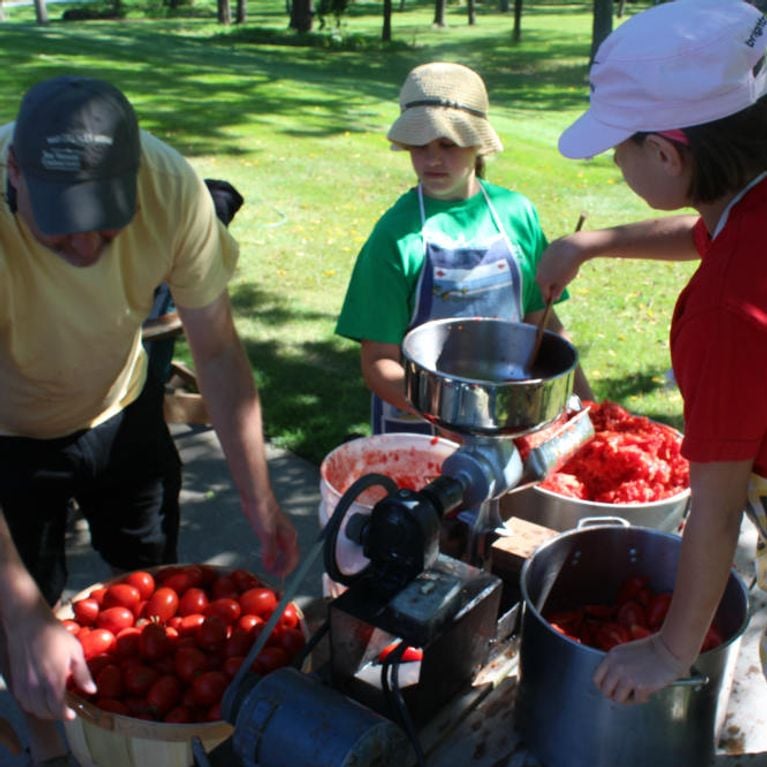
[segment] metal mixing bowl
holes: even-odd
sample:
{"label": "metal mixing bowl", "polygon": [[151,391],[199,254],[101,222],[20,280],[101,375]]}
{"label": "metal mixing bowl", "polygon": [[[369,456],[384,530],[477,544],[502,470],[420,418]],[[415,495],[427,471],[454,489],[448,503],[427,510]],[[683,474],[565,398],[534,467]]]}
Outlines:
{"label": "metal mixing bowl", "polygon": [[634,526],[658,529],[667,532],[676,532],[687,511],[690,499],[690,488],[661,500],[641,503],[609,503],[589,501],[562,495],[536,485],[509,493],[501,501],[502,516],[506,518],[514,516],[560,532],[576,528],[583,518],[606,517],[623,520]]}
{"label": "metal mixing bowl", "polygon": [[534,367],[527,372],[526,365],[535,341],[536,326],[488,318],[464,318],[431,321],[415,328],[406,335],[402,345],[407,397],[414,407],[427,419],[448,430],[464,434],[492,436],[515,436],[534,431],[548,424],[562,412],[572,391],[577,355],[575,348],[559,335],[546,330]]}

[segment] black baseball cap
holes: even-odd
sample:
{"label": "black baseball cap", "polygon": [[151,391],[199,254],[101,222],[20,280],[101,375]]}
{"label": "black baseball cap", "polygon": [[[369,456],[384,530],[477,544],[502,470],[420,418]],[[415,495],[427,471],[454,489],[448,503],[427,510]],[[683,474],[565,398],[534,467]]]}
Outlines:
{"label": "black baseball cap", "polygon": [[117,88],[102,80],[72,76],[62,76],[40,82],[32,87],[23,98],[14,127],[13,148],[16,161],[27,185],[36,226],[45,235],[56,235],[124,228],[135,214],[137,178],[141,152],[138,122],[131,104]]}

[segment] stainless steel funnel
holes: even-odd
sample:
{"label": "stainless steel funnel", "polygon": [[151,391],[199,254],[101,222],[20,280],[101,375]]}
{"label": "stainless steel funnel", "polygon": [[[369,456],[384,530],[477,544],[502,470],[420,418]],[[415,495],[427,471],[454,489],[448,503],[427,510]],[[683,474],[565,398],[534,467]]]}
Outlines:
{"label": "stainless steel funnel", "polygon": [[534,431],[548,424],[564,410],[572,390],[577,353],[574,347],[559,335],[546,331],[533,369],[526,373],[526,365],[535,342],[536,326],[488,318],[465,318],[432,321],[412,329],[403,340],[402,353],[406,376],[406,395],[414,407],[426,418],[444,429],[466,435],[511,437]]}

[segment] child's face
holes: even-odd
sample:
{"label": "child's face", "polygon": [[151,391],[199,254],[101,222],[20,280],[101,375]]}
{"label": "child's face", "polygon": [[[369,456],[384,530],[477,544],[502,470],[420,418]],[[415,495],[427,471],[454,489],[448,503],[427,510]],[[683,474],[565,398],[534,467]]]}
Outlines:
{"label": "child's face", "polygon": [[460,147],[447,139],[436,139],[427,145],[409,148],[413,168],[427,196],[443,200],[464,199],[477,192],[475,169],[475,164],[478,153],[478,147]]}
{"label": "child's face", "polygon": [[642,143],[629,139],[614,148],[614,161],[621,171],[624,179],[633,192],[642,198],[651,207],[658,210],[675,210],[688,205],[687,192],[689,185],[689,168],[678,151],[671,142],[651,134]]}

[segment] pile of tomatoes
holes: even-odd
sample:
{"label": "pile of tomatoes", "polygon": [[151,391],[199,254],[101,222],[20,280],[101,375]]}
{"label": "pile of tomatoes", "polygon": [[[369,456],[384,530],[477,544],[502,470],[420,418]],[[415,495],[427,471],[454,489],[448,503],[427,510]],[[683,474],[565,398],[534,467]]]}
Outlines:
{"label": "pile of tomatoes", "polygon": [[681,436],[672,429],[642,416],[633,415],[617,404],[608,401],[601,403],[586,402],[596,435],[588,442],[560,469],[541,482],[540,487],[560,494],[585,500],[606,503],[645,503],[661,500],[681,492],[689,486],[689,463],[680,455]]}
{"label": "pile of tomatoes", "polygon": [[[221,720],[220,704],[225,689],[242,664],[278,604],[280,595],[243,568],[227,571],[210,566],[193,564],[163,567],[155,571],[134,571],[93,590],[71,603],[72,617],[61,621],[79,640],[97,688],[96,695],[87,695],[78,689],[72,691],[105,711],[142,719],[172,723],[212,722]],[[264,674],[291,663],[306,645],[299,608],[289,603],[252,666],[255,673]]]}
{"label": "pile of tomatoes", "polygon": [[[556,631],[579,643],[607,651],[620,644],[647,637],[660,629],[668,611],[672,596],[671,592],[656,592],[650,587],[648,579],[642,576],[631,576],[622,583],[614,602],[607,604],[587,604],[576,608],[546,612],[544,617]],[[723,635],[713,623],[707,633],[700,652],[712,650],[723,642]]]}

